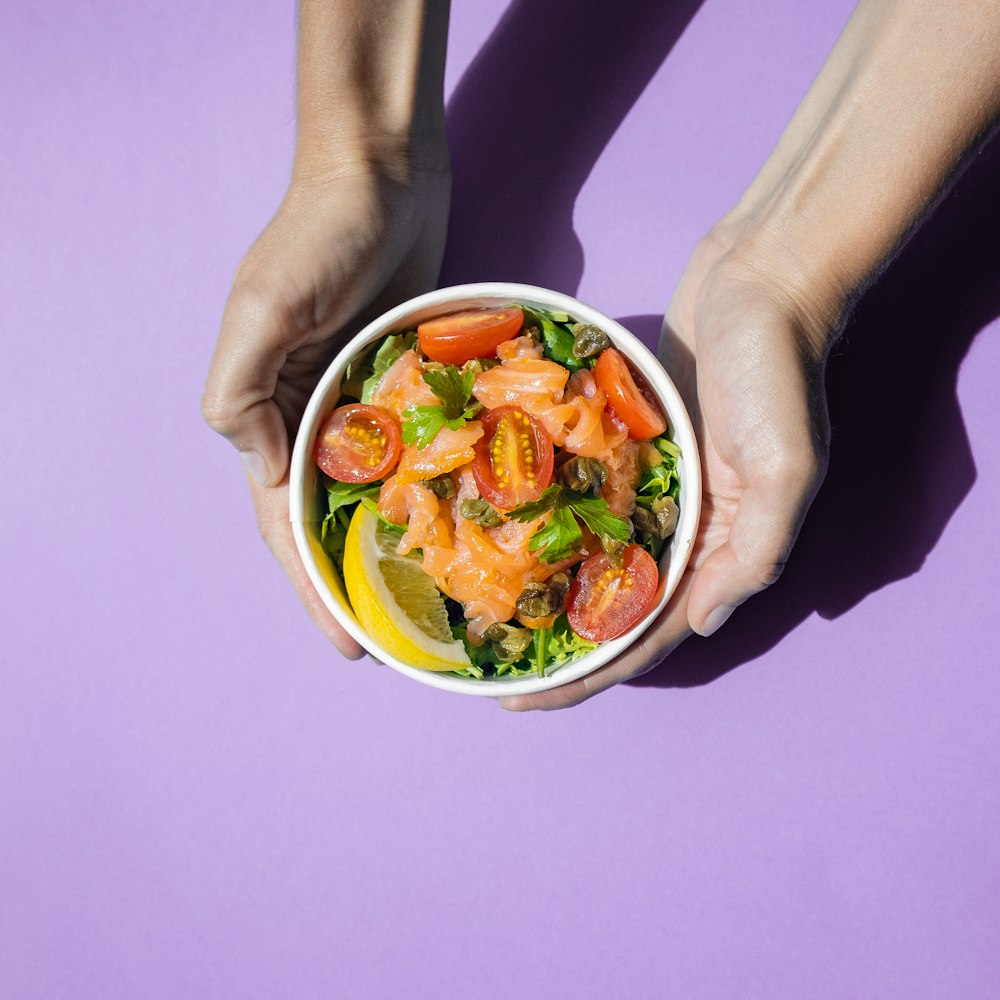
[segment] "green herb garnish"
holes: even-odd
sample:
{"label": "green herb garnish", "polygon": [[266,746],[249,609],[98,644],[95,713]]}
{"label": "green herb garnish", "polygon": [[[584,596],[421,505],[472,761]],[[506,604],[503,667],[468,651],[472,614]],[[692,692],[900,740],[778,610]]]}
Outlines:
{"label": "green herb garnish", "polygon": [[470,369],[463,372],[455,366],[449,365],[440,370],[427,372],[422,375],[424,381],[441,401],[440,405],[412,405],[403,412],[402,439],[406,445],[416,444],[418,449],[426,448],[443,427],[458,430],[477,415],[478,407],[470,404],[476,373]]}
{"label": "green herb garnish", "polygon": [[630,536],[627,523],[613,514],[604,499],[554,485],[546,489],[538,499],[516,507],[509,514],[510,518],[523,522],[534,520],[550,510],[552,515],[548,522],[534,534],[529,542],[529,551],[540,551],[540,561],[551,563],[567,557],[580,547],[583,537],[578,521],[599,537],[603,543],[611,541],[627,542]]}

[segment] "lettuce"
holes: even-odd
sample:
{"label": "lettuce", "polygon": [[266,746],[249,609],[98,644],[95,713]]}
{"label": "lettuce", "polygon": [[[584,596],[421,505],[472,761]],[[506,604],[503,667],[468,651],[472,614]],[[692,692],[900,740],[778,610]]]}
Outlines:
{"label": "lettuce", "polygon": [[343,562],[347,531],[353,511],[357,504],[366,500],[377,499],[381,483],[353,484],[342,483],[325,476],[323,487],[326,491],[328,512],[321,525],[320,534],[321,546],[330,557],[339,574],[343,575]]}
{"label": "lettuce", "polygon": [[573,355],[574,336],[569,327],[571,320],[569,316],[563,313],[557,313],[521,306],[524,313],[526,327],[535,326],[539,329],[542,339],[544,356],[549,359],[562,365],[571,372],[575,372],[583,368],[583,362]]}
{"label": "lettuce", "polygon": [[582,656],[598,647],[599,643],[583,639],[572,630],[565,614],[560,614],[551,629],[540,629],[535,631],[532,644],[528,646],[523,657],[515,661],[502,661],[495,656],[491,642],[476,646],[467,638],[467,622],[463,620],[452,626],[453,636],[463,642],[472,663],[470,667],[455,672],[460,675],[480,679],[504,676],[540,675],[550,668],[554,669]]}
{"label": "lettuce", "polygon": [[[387,336],[371,359],[371,373],[363,379],[360,401],[367,404],[371,403],[372,396],[381,377],[405,351],[412,349],[416,343],[416,334],[414,330],[403,334]],[[356,377],[353,372],[348,374],[353,382]],[[367,362],[367,356],[363,359]]]}

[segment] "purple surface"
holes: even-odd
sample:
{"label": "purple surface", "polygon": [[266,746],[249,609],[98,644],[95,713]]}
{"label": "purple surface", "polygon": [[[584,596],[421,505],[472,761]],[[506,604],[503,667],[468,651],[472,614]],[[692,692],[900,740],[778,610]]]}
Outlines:
{"label": "purple surface", "polygon": [[[293,14],[289,4],[38,4],[4,12],[0,41],[0,430],[4,446],[0,623],[0,995],[11,1000],[460,997],[928,998],[996,996],[998,981],[1000,675],[995,637],[1000,579],[996,510],[1000,465],[995,409],[1000,363],[1000,151],[994,143],[860,310],[830,367],[834,465],[784,579],[712,639],[689,643],[660,671],[567,713],[514,717],[474,700],[446,696],[369,663],[343,663],[311,626],[258,538],[235,455],[200,423],[198,399],[232,270],[285,188],[293,131]],[[536,0],[508,5],[484,0],[455,8],[448,75],[457,178],[446,280],[512,278],[552,284],[630,322],[650,339],[692,243],[738,195],[772,145],[850,12],[847,0],[807,6],[787,0],[642,3],[590,30],[575,5]],[[595,76],[570,85],[575,51]],[[613,52],[633,54],[619,73]]]}

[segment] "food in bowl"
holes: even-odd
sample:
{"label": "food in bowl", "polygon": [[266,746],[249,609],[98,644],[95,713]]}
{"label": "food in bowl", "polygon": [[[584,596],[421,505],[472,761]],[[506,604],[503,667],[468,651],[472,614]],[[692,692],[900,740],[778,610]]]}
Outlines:
{"label": "food in bowl", "polygon": [[319,544],[344,584],[357,622],[394,658],[409,666],[472,680],[549,675],[631,630],[651,612],[662,592],[658,563],[680,518],[680,454],[657,396],[600,326],[526,302],[446,311],[383,335],[351,358],[341,379],[338,397],[321,417],[312,447],[325,509]]}

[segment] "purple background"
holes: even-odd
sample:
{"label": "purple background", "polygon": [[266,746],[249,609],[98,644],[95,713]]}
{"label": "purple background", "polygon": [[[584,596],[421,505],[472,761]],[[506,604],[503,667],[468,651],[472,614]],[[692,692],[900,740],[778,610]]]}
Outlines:
{"label": "purple background", "polygon": [[[1000,450],[995,409],[1000,368],[1000,151],[994,143],[859,310],[830,366],[834,466],[784,578],[712,639],[690,641],[659,671],[570,712],[512,717],[486,702],[441,694],[370,663],[344,663],[308,621],[257,535],[237,456],[201,423],[198,400],[233,267],[284,193],[293,136],[294,17],[291,4],[95,2],[21,4],[0,14],[0,431],[3,448],[0,717],[0,995],[11,1000],[460,997],[926,998],[995,996],[998,985],[1000,675],[997,670]],[[623,12],[588,22],[575,4],[530,0],[456,3],[447,73],[457,186],[445,280],[508,278],[553,284],[653,335],[693,242],[734,200],[762,162],[848,16],[849,0],[595,4]]]}

